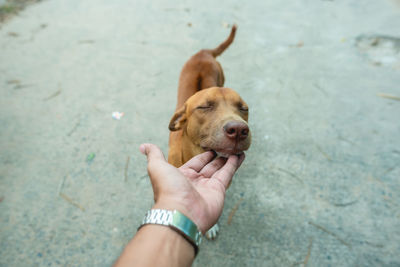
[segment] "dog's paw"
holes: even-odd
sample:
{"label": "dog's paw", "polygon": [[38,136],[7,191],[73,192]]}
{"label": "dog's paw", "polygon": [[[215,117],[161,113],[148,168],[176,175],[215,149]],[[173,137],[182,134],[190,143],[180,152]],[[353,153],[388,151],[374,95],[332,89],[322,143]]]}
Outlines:
{"label": "dog's paw", "polygon": [[206,233],[205,235],[208,240],[213,240],[217,237],[219,232],[219,228],[218,224],[216,224],[210,228]]}

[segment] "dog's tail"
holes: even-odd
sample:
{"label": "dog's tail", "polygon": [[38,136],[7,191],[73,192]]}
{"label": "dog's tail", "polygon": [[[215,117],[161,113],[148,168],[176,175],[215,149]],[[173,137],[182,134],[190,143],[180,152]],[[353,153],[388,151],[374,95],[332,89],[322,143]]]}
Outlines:
{"label": "dog's tail", "polygon": [[235,35],[237,27],[237,26],[235,23],[232,27],[231,32],[228,38],[216,48],[214,49],[209,50],[213,56],[214,57],[216,57],[223,53],[225,49],[229,47],[229,45],[233,42]]}

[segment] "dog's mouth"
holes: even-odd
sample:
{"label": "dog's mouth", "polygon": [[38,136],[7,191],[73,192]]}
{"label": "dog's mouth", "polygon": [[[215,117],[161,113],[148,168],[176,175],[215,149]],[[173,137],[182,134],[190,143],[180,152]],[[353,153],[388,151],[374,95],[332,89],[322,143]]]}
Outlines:
{"label": "dog's mouth", "polygon": [[226,148],[222,149],[218,148],[214,148],[202,147],[204,150],[209,151],[213,151],[218,157],[222,157],[227,158],[231,155],[239,155],[243,153],[243,150],[240,150],[236,148]]}

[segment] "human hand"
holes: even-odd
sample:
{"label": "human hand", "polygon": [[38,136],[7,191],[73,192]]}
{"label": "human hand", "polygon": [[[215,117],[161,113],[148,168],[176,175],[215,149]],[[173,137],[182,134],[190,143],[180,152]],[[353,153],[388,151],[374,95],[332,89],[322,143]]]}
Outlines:
{"label": "human hand", "polygon": [[203,153],[194,157],[179,168],[174,167],[166,161],[162,152],[156,145],[150,144],[141,144],[140,151],[147,156],[148,164],[148,171],[153,188],[155,204],[152,208],[161,209],[178,210],[191,219],[199,228],[203,234],[216,223],[222,212],[226,190],[229,186],[232,178],[237,169],[239,168],[245,157],[244,153],[239,156],[231,155],[228,159],[222,158],[218,158],[214,159],[214,154],[210,151]]}

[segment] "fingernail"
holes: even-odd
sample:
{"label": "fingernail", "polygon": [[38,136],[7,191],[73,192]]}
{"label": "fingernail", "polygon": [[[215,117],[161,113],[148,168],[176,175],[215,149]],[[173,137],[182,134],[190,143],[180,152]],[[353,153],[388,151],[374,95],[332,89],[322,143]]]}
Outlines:
{"label": "fingernail", "polygon": [[139,148],[140,152],[144,155],[146,154],[145,151],[146,153],[146,149],[144,144],[141,144]]}

